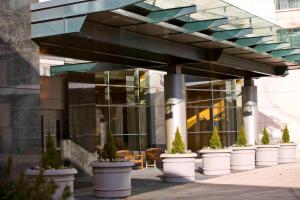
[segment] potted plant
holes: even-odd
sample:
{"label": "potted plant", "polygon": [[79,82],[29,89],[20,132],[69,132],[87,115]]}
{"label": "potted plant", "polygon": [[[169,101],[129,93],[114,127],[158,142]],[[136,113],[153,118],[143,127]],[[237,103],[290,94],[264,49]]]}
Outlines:
{"label": "potted plant", "polygon": [[107,135],[107,141],[104,146],[104,150],[100,155],[98,160],[91,163],[93,174],[93,178],[95,194],[96,197],[109,198],[115,198],[126,197],[131,195],[131,173],[134,163],[123,159],[116,159],[116,149],[113,136],[110,130]]}
{"label": "potted plant", "polygon": [[198,154],[186,151],[185,145],[183,141],[178,128],[177,129],[175,135],[175,137],[172,143],[172,147],[170,152],[165,153],[161,154],[160,158],[163,158],[163,165],[164,181],[167,182],[179,182],[183,183],[196,181],[195,180],[195,158]]}
{"label": "potted plant", "polygon": [[240,129],[237,139],[237,143],[232,147],[231,158],[231,169],[234,170],[250,170],[255,168],[255,150],[256,148],[257,147],[248,145],[246,137],[243,126]]}
{"label": "potted plant", "polygon": [[214,127],[213,132],[210,139],[209,146],[202,149],[200,152],[202,155],[203,161],[202,159],[203,170],[203,174],[208,175],[219,175],[230,174],[230,158],[231,148],[223,148],[222,145],[219,134],[218,133],[217,127]]}
{"label": "potted plant", "polygon": [[74,168],[67,168],[61,165],[60,159],[57,151],[55,147],[54,142],[50,134],[48,134],[46,144],[46,151],[43,153],[42,158],[41,167],[34,167],[26,170],[25,172],[27,179],[29,183],[34,184],[36,179],[42,174],[45,180],[49,182],[53,181],[57,188],[55,193],[53,194],[52,199],[55,200],[61,199],[61,197],[66,189],[64,188],[69,188],[70,192],[70,197],[67,199],[74,199],[73,197],[74,179],[75,181],[74,175],[77,174],[77,170]]}
{"label": "potted plant", "polygon": [[[12,169],[12,159],[13,158],[9,157],[4,169],[0,169],[0,199],[3,200],[53,200],[53,195],[58,188],[58,186],[52,181],[46,181],[41,171],[32,184],[28,184],[25,179],[23,171],[18,177],[13,177],[11,173]],[[70,195],[70,190],[69,186],[64,188],[62,196],[58,199],[65,200],[69,199]]]}
{"label": "potted plant", "polygon": [[261,145],[257,145],[256,156],[256,165],[259,166],[270,166],[277,165],[278,163],[278,150],[279,146],[270,144],[270,141],[268,132],[266,128],[264,128],[263,133],[263,135],[261,141]]}
{"label": "potted plant", "polygon": [[290,137],[288,127],[286,126],[283,131],[282,138],[282,143],[279,144],[279,157],[278,161],[280,164],[287,163],[291,163],[296,162],[296,150],[297,146],[296,143],[290,142]]}

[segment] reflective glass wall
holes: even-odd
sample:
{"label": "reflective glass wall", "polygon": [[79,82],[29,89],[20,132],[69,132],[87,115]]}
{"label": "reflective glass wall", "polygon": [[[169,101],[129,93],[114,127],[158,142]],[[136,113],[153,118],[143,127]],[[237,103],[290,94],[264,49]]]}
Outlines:
{"label": "reflective glass wall", "polygon": [[68,92],[69,126],[69,131],[70,139],[78,144],[82,147],[90,152],[94,152],[96,149],[100,149],[104,146],[107,132],[111,130],[114,136],[117,149],[122,150],[126,149],[138,151],[147,149],[148,139],[148,118],[147,114],[148,106],[148,76],[145,70],[136,69],[134,70],[111,71],[97,72],[93,74],[84,73],[80,73],[80,76],[73,74],[69,76]]}
{"label": "reflective glass wall", "polygon": [[187,83],[187,118],[188,140],[188,147],[192,150],[198,150],[205,146],[208,146],[209,141],[214,125],[218,128],[222,140],[223,146],[229,146],[235,142],[237,130],[239,126],[239,113],[240,91],[240,87],[236,87],[236,80],[222,80],[217,81],[204,81]]}

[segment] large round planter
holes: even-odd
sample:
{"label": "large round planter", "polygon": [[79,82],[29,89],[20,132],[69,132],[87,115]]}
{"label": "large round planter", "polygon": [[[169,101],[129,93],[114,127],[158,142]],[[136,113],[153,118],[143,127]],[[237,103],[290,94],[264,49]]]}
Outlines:
{"label": "large round planter", "polygon": [[[68,200],[73,200],[74,199],[73,195],[74,187],[74,179],[75,181],[74,175],[77,174],[77,170],[73,168],[68,168],[70,169],[47,170],[44,171],[43,175],[46,181],[48,181],[52,180],[58,187],[52,198],[54,200],[60,200],[62,196],[65,186],[69,186],[71,194],[71,196]],[[25,172],[27,179],[27,181],[32,185],[35,181],[36,177],[40,174],[40,170],[31,169],[27,169]]]}
{"label": "large round planter", "polygon": [[203,174],[206,175],[221,175],[230,174],[230,154],[232,150],[230,149],[220,149],[216,150],[210,149],[204,149],[206,150],[201,150],[200,152],[202,155],[203,161],[202,159],[203,170]]}
{"label": "large round planter", "polygon": [[294,143],[281,143],[279,147],[279,153],[278,162],[281,164],[288,163],[292,163],[296,162],[296,151],[297,145]]}
{"label": "large round planter", "polygon": [[256,165],[259,166],[271,166],[278,165],[278,155],[279,145],[259,145],[257,146],[256,155]]}
{"label": "large round planter", "polygon": [[251,146],[247,147],[232,147],[231,158],[231,169],[234,170],[248,170],[255,169],[255,153],[256,147],[254,146]]}
{"label": "large round planter", "polygon": [[161,154],[160,158],[163,158],[163,165],[164,181],[174,183],[174,182],[181,183],[194,182],[195,180],[195,157],[198,155],[195,153],[175,154],[168,154],[164,153],[166,154]]}
{"label": "large round planter", "polygon": [[91,163],[93,174],[94,189],[96,197],[109,198],[114,198],[127,197],[131,195],[131,174],[132,168],[134,164],[133,162],[98,162],[96,161]]}

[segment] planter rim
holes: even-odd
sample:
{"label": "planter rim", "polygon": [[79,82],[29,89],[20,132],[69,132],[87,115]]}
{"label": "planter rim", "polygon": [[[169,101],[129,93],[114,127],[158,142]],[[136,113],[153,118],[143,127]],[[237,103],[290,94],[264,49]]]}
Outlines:
{"label": "planter rim", "polygon": [[232,149],[231,148],[228,148],[224,149],[204,149],[197,151],[200,153],[228,153],[232,152]]}
{"label": "planter rim", "polygon": [[99,168],[103,167],[104,168],[110,167],[108,168],[115,168],[126,167],[130,167],[134,166],[134,163],[130,161],[120,162],[105,162],[93,161],[91,164],[91,166],[97,168],[97,167]]}
{"label": "planter rim", "polygon": [[195,153],[190,153],[176,154],[164,153],[159,156],[162,158],[193,158],[197,157],[197,154]]}
{"label": "planter rim", "polygon": [[234,151],[235,150],[254,150],[258,147],[254,146],[238,146],[240,147],[236,146],[232,146],[232,150]]}
{"label": "planter rim", "polygon": [[266,145],[256,145],[257,148],[279,148],[279,145],[277,144],[270,144]]}
{"label": "planter rim", "polygon": [[[60,175],[73,175],[78,173],[78,171],[74,168],[68,168],[66,169],[57,169],[45,170],[43,174],[44,175],[49,176],[53,175],[51,176]],[[40,170],[38,169],[27,169],[25,173],[27,174],[25,175],[29,175],[36,176],[40,174]]]}
{"label": "planter rim", "polygon": [[280,146],[297,146],[297,144],[293,142],[289,143],[279,143]]}

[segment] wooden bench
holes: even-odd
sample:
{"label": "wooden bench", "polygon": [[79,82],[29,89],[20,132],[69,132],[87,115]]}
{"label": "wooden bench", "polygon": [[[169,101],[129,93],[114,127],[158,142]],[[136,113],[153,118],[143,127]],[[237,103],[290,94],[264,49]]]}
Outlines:
{"label": "wooden bench", "polygon": [[126,159],[133,162],[138,165],[140,165],[140,166],[143,171],[144,167],[144,156],[142,155],[134,155],[134,153],[132,151],[128,150],[119,150],[121,151],[117,151],[117,158],[121,158]]}

